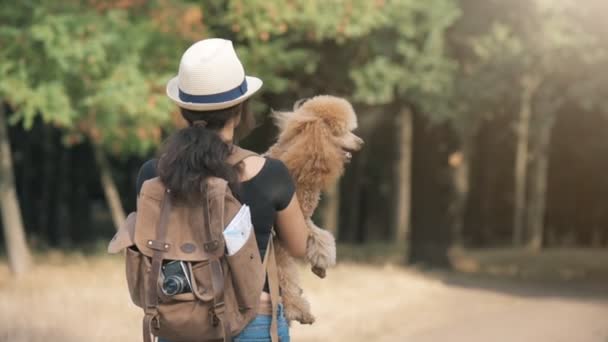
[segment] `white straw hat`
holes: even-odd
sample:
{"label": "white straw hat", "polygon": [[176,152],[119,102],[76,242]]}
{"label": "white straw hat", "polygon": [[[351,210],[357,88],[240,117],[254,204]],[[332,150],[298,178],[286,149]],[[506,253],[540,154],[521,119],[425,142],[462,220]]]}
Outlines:
{"label": "white straw hat", "polygon": [[199,41],[187,49],[181,58],[178,75],[169,81],[166,88],[167,95],[179,106],[187,109],[200,111],[224,109],[235,105],[244,101],[261,88],[263,82],[258,78],[245,75],[244,69],[236,54],[231,40],[213,38]]}

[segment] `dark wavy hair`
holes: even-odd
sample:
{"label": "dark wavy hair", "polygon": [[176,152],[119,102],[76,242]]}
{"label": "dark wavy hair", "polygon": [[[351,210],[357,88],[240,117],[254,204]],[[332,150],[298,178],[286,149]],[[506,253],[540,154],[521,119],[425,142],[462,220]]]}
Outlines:
{"label": "dark wavy hair", "polygon": [[225,161],[231,152],[232,142],[226,142],[221,139],[219,132],[231,118],[240,117],[238,137],[242,137],[255,127],[253,116],[248,109],[248,100],[230,108],[211,111],[196,111],[180,108],[181,114],[188,123],[188,127],[179,130],[168,137],[161,150],[157,169],[160,179],[166,188],[170,189],[176,199],[189,202],[199,200],[203,189],[203,180],[210,176],[222,178],[228,181],[229,185],[234,192],[238,192],[238,175],[241,165],[232,166]]}

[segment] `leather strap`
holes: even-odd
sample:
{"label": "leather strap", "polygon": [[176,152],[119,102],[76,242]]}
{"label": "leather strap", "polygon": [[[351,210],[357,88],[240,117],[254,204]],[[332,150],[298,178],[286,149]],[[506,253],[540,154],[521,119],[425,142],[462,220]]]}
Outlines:
{"label": "leather strap", "polygon": [[[213,313],[221,325],[223,332],[223,341],[228,342],[232,342],[232,337],[230,324],[225,317],[225,304],[224,300],[225,278],[223,272],[221,259],[224,255],[224,251],[223,244],[219,243],[221,237],[216,237],[212,231],[209,207],[209,190],[204,188],[205,196],[203,203],[204,225],[203,231],[204,237],[206,242],[204,246],[205,250],[210,256],[209,262],[212,288],[214,295],[213,301],[214,301]],[[223,201],[226,189],[224,187],[221,199]],[[217,214],[223,215],[223,211]],[[221,227],[220,232],[224,229]]]}
{"label": "leather strap", "polygon": [[[272,342],[279,342],[278,333],[278,324],[277,317],[278,313],[279,291],[279,280],[274,249],[273,240],[275,233],[273,228],[272,232],[263,262],[263,267],[268,277],[271,305],[271,322],[270,333]],[[259,155],[257,153],[240,148],[239,146],[233,145],[231,155],[228,157],[227,162],[232,165],[236,165],[248,157]]]}
{"label": "leather strap", "polygon": [[236,165],[245,159],[251,156],[256,156],[260,154],[255,153],[255,152],[244,149],[236,145],[232,145],[232,150],[226,161],[230,164],[232,165]]}
{"label": "leather strap", "polygon": [[271,325],[270,329],[271,339],[272,342],[279,342],[278,333],[278,323],[277,319],[279,299],[279,280],[273,241],[275,233],[273,228],[264,259],[263,264],[264,269],[267,273],[270,293],[270,299],[272,308]]}
{"label": "leather strap", "polygon": [[[202,206],[204,222],[203,227],[203,237],[204,241],[203,247],[206,253],[219,259],[224,255],[223,245],[223,227],[215,229],[211,225],[209,204],[210,202],[208,185],[206,182],[203,187],[204,198],[202,202]],[[222,188],[222,193],[214,195],[223,201],[224,197],[225,196],[226,186]],[[222,212],[217,214],[223,216],[223,202],[222,203],[221,208]]]}
{"label": "leather strap", "polygon": [[158,281],[162,266],[163,257],[163,253],[171,247],[165,241],[167,233],[167,226],[172,204],[170,190],[167,189],[161,202],[160,215],[156,229],[156,240],[150,240],[148,244],[153,251],[150,274],[146,285],[145,312],[143,323],[143,332],[144,342],[152,342],[154,339],[152,332],[153,328],[159,329],[158,310]]}

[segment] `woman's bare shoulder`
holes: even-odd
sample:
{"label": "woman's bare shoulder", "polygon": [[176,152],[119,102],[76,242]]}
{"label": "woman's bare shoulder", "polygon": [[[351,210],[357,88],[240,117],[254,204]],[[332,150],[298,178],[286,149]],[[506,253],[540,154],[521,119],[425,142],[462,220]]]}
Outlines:
{"label": "woman's bare shoulder", "polygon": [[240,181],[246,181],[256,176],[262,169],[266,162],[266,158],[259,156],[251,156],[243,159],[243,170],[240,176]]}

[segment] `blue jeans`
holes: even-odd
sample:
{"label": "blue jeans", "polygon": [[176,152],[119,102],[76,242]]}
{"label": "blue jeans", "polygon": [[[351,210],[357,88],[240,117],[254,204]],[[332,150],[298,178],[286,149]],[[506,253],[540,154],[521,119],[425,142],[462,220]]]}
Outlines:
{"label": "blue jeans", "polygon": [[[271,315],[257,315],[238,335],[234,337],[234,342],[264,342],[271,341],[270,331],[271,319]],[[280,342],[290,342],[289,327],[286,318],[285,320],[283,305],[279,304],[277,316],[278,320],[278,333]]]}
{"label": "blue jeans", "polygon": [[[271,341],[270,331],[271,319],[271,315],[257,315],[238,335],[233,338],[234,342],[267,342]],[[280,342],[290,342],[289,327],[286,318],[285,320],[283,305],[279,304],[277,316],[278,318],[278,333]],[[169,342],[169,341],[159,338],[157,342]]]}

